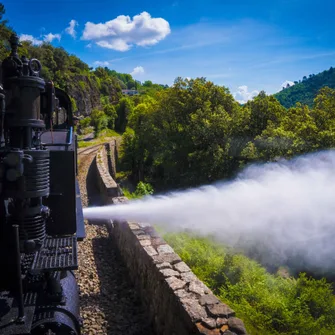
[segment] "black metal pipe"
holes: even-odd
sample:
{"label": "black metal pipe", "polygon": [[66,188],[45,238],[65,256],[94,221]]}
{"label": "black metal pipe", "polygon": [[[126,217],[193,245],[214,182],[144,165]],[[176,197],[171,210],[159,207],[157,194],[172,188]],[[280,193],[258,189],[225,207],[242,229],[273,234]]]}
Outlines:
{"label": "black metal pipe", "polygon": [[18,314],[18,320],[19,322],[24,320],[24,311],[23,290],[22,280],[21,267],[21,259],[20,255],[19,236],[19,226],[17,225],[13,225],[13,230],[15,241],[15,254],[16,258],[15,261],[16,269],[17,291]]}

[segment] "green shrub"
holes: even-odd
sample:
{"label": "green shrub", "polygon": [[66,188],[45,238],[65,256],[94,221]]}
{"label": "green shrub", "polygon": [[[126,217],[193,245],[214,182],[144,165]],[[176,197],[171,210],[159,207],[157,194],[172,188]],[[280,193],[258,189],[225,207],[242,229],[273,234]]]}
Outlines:
{"label": "green shrub", "polygon": [[153,189],[151,185],[149,183],[139,182],[136,188],[135,192],[134,192],[137,197],[141,197],[146,195],[150,195],[153,194]]}
{"label": "green shrub", "polygon": [[82,128],[85,128],[90,126],[91,122],[91,118],[89,117],[85,117],[85,118],[80,120],[79,123]]}
{"label": "green shrub", "polygon": [[180,234],[165,233],[164,237],[186,263],[190,266],[192,270],[221,300],[229,305],[244,322],[250,335],[275,335],[279,334],[302,335],[316,334],[331,335],[335,334],[335,304],[331,285],[327,283],[325,279],[319,280],[308,278],[306,274],[301,273],[297,279],[290,277],[286,278],[268,273],[261,265],[241,254],[236,253],[216,243],[211,238],[201,238],[184,233]]}
{"label": "green shrub", "polygon": [[78,83],[80,87],[83,91],[87,91],[88,90],[88,86],[86,82],[82,81],[78,81]]}
{"label": "green shrub", "polygon": [[73,97],[70,96],[70,98],[72,106],[72,111],[73,113],[77,111],[78,110],[77,106],[76,101]]}

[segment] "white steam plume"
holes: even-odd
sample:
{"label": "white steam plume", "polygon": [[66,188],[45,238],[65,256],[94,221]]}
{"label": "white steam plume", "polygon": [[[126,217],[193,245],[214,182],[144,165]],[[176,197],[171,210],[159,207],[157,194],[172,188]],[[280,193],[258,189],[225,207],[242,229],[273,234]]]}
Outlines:
{"label": "white steam plume", "polygon": [[335,151],[325,151],[296,158],[290,161],[284,160],[279,162],[260,165],[253,165],[246,169],[233,181],[160,196],[147,197],[141,200],[132,201],[128,204],[84,209],[84,216],[88,219],[123,219],[160,225],[171,231],[191,230],[204,235],[212,234],[225,244],[247,248],[255,246],[266,252],[265,258],[271,259],[276,262],[289,261],[291,257],[298,255],[302,264],[314,267],[335,268]]}

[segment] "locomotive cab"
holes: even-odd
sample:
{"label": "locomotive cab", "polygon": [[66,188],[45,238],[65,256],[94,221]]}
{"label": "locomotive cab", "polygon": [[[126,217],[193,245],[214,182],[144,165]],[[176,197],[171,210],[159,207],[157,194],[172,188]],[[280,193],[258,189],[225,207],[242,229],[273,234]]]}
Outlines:
{"label": "locomotive cab", "polygon": [[[46,129],[41,136],[41,140],[44,146],[48,148],[50,152],[50,193],[46,201],[47,206],[53,209],[54,214],[47,226],[47,231],[50,235],[71,234],[76,234],[77,240],[82,240],[85,236],[83,213],[78,182],[75,176],[78,172],[77,149],[77,135],[74,131],[74,117],[72,111],[71,101],[68,95],[62,90],[58,88],[53,88],[52,83],[48,83],[48,87],[51,92],[42,98],[43,110],[45,111]],[[56,98],[56,106],[53,110],[51,116],[43,106],[47,106],[48,98],[52,93]]]}

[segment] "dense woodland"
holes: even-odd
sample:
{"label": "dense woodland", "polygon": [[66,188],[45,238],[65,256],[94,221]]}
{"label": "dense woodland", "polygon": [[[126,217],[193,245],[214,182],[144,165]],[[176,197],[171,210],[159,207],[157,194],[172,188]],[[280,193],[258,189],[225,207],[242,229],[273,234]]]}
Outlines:
{"label": "dense woodland", "polygon": [[[335,87],[333,69],[304,80],[274,96],[270,96],[263,92],[243,106],[236,102],[226,87],[216,85],[204,78],[190,79],[177,78],[173,86],[168,87],[150,82],[138,83],[128,74],[122,74],[107,68],[91,68],[77,57],[69,54],[62,48],[56,48],[47,43],[35,47],[29,42],[22,42],[20,54],[40,59],[43,66],[42,76],[53,81],[71,95],[74,110],[83,115],[79,105],[82,96],[95,96],[89,115],[80,121],[79,132],[94,130],[96,136],[107,131],[122,135],[121,166],[124,175],[138,186],[136,196],[164,190],[194,186],[233,177],[240,169],[254,162],[277,160],[281,158],[335,147],[335,90],[326,86]],[[168,241],[201,279],[219,296],[232,307],[244,321],[250,334],[335,334],[335,304],[331,285],[324,280],[312,279],[303,274],[295,278],[269,273],[257,263],[239,254],[232,253],[210,241],[183,234],[175,235],[165,235]],[[4,8],[0,6],[0,61],[9,54],[7,39],[13,31],[3,19]],[[124,88],[137,88],[141,94],[131,97],[124,97],[120,90]]]}
{"label": "dense woodland", "polygon": [[321,87],[335,88],[335,70],[332,66],[330,69],[322,72],[316,75],[311,73],[308,77],[304,76],[300,81],[295,81],[293,86],[289,86],[285,88],[280,92],[274,95],[284,107],[289,108],[294,106],[298,102],[307,105],[312,108],[314,99]]}
{"label": "dense woodland", "polygon": [[201,78],[193,80],[185,80],[178,78],[173,87],[157,93],[155,97],[142,97],[128,106],[126,114],[128,128],[123,136],[123,159],[124,167],[135,179],[150,182],[157,189],[193,186],[233,177],[240,169],[253,162],[260,161],[272,161],[284,157],[291,157],[295,155],[333,147],[335,143],[334,127],[335,123],[335,90],[326,87],[321,89],[314,101],[313,108],[298,103],[293,107],[287,109],[281,105],[275,97],[267,95],[263,92],[243,106],[240,106],[226,88],[218,86]]}

